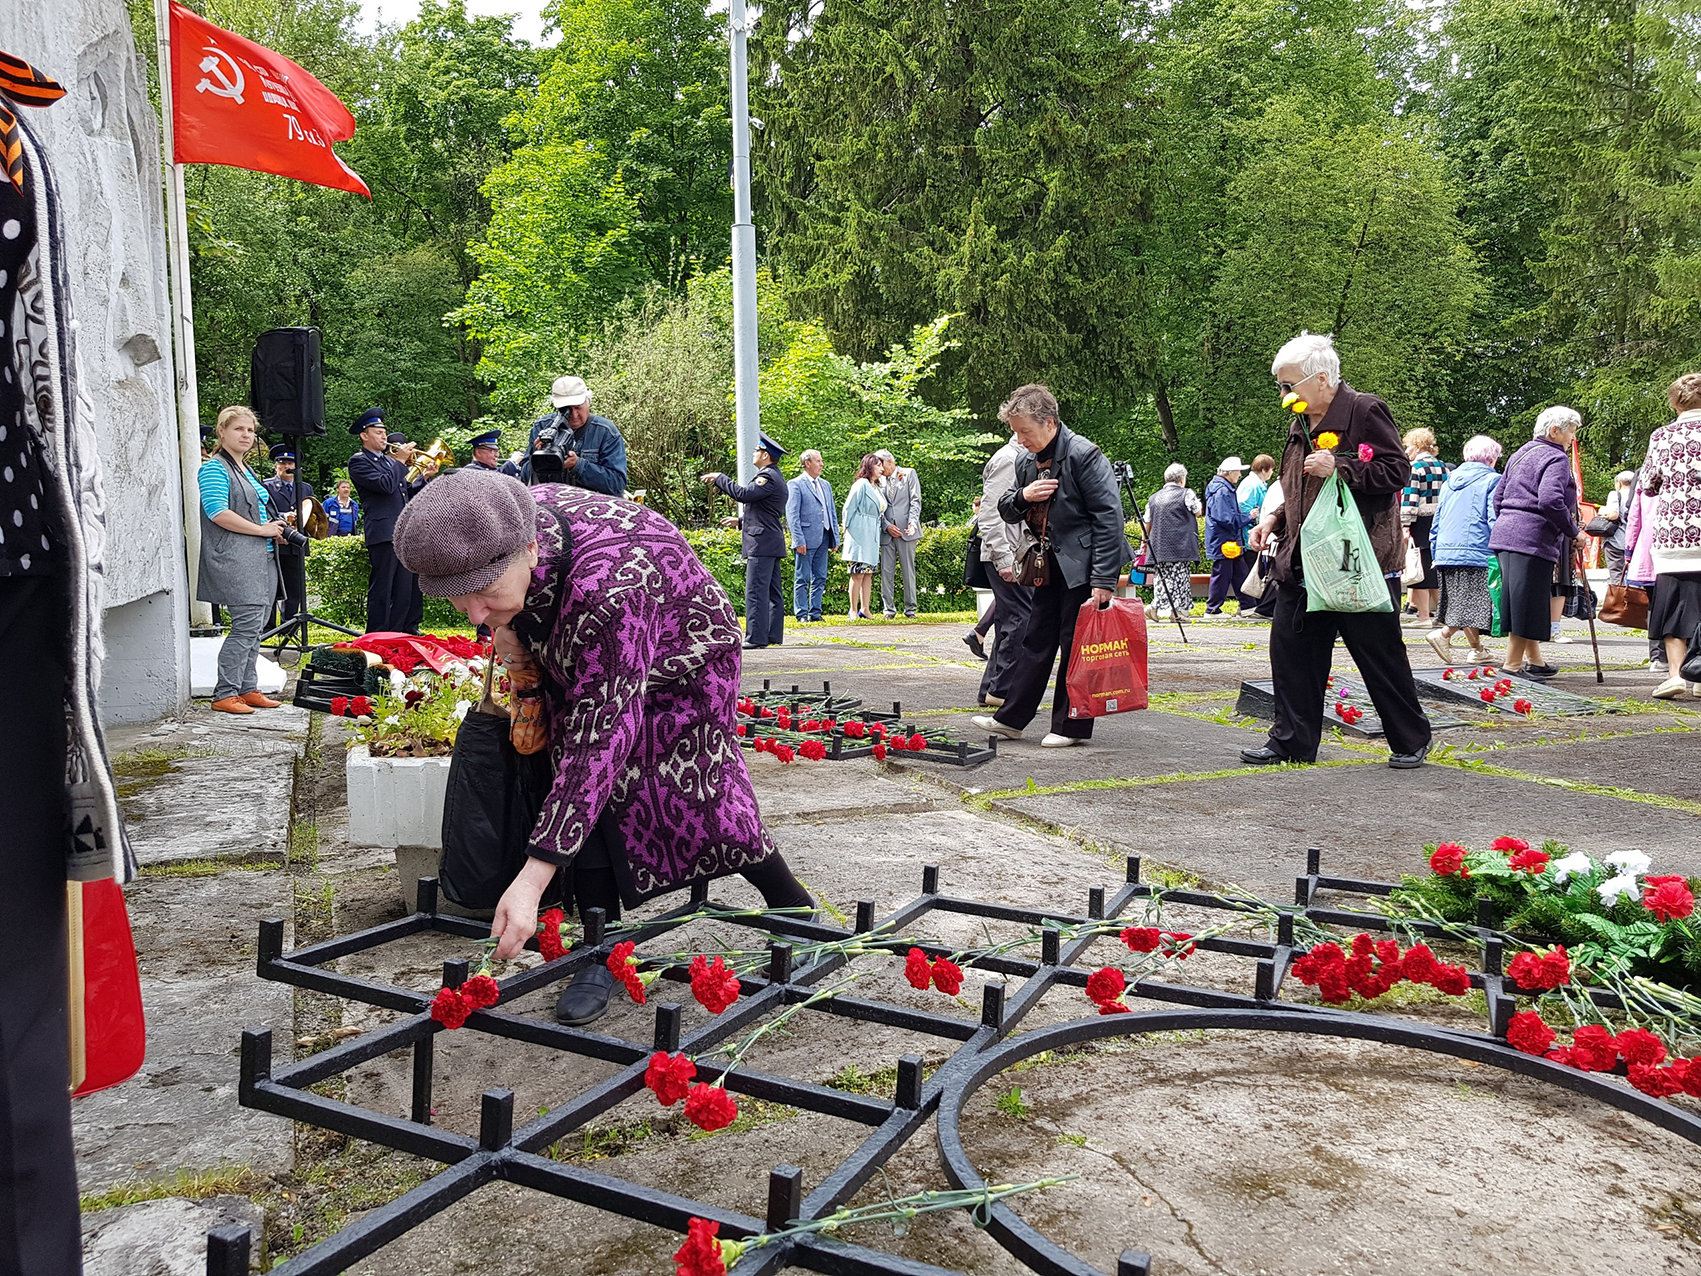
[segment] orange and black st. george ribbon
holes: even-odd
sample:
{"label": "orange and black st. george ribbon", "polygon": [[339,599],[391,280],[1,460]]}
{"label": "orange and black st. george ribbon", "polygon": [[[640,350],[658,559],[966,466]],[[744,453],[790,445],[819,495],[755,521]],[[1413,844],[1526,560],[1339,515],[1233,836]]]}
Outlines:
{"label": "orange and black st. george ribbon", "polygon": [[0,50],[0,164],[15,187],[21,192],[23,187],[23,169],[22,148],[15,114],[11,108],[11,103],[39,107],[47,106],[65,96],[66,90],[58,83],[42,74],[24,61]]}

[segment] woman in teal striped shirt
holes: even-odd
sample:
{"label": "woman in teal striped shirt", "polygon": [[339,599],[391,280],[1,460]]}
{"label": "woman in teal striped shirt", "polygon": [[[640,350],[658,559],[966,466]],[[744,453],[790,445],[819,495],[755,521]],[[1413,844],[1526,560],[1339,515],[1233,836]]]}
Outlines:
{"label": "woman in teal striped shirt", "polygon": [[213,709],[241,715],[280,704],[259,691],[256,672],[260,636],[280,585],[274,542],[285,534],[285,524],[273,516],[266,491],[244,460],[256,443],[258,424],[249,408],[237,406],[222,409],[215,427],[217,448],[197,473],[200,502],[201,546],[196,598],[222,606],[230,613],[230,629],[220,649]]}

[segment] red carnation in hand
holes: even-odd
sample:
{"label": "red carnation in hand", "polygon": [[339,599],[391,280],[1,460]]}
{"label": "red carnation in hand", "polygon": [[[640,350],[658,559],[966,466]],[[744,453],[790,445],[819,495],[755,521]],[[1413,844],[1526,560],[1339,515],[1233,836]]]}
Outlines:
{"label": "red carnation in hand", "polygon": [[711,963],[704,955],[696,955],[690,964],[690,985],[693,996],[713,1014],[718,1015],[737,1000],[741,991],[738,977],[728,969],[722,957],[717,954]]}
{"label": "red carnation in hand", "polygon": [[1137,953],[1150,953],[1156,950],[1160,941],[1160,930],[1149,927],[1129,927],[1120,932],[1120,938],[1131,951]]}
{"label": "red carnation in hand", "polygon": [[1509,862],[1512,869],[1538,874],[1544,871],[1550,859],[1549,853],[1539,850],[1531,849],[1526,847],[1513,854]]}
{"label": "red carnation in hand", "polygon": [[1526,841],[1508,836],[1496,837],[1492,845],[1493,850],[1509,853],[1528,850],[1530,845]]}
{"label": "red carnation in hand", "polygon": [[[1693,913],[1695,903],[1693,894],[1684,879],[1667,876],[1661,879],[1653,890],[1647,892],[1643,899],[1644,906],[1661,922],[1689,917]],[[1648,882],[1653,883],[1655,879],[1649,877]]]}
{"label": "red carnation in hand", "polygon": [[722,1086],[699,1084],[692,1088],[686,1097],[684,1112],[687,1119],[705,1131],[715,1131],[730,1125],[738,1115],[736,1101]]}
{"label": "red carnation in hand", "polygon": [[1667,1053],[1664,1045],[1656,1035],[1644,1029],[1631,1028],[1617,1034],[1614,1043],[1618,1052],[1629,1065],[1642,1064],[1651,1066],[1664,1062]]}
{"label": "red carnation in hand", "polygon": [[690,1084],[697,1074],[694,1062],[682,1053],[672,1055],[658,1050],[652,1056],[644,1077],[644,1085],[654,1092],[661,1105],[670,1107],[687,1096]]}
{"label": "red carnation in hand", "polygon": [[1465,869],[1465,850],[1462,846],[1452,843],[1444,843],[1439,845],[1431,855],[1429,861],[1432,872],[1440,876],[1451,876],[1456,874],[1462,877],[1469,876]]}
{"label": "red carnation in hand", "polygon": [[1086,993],[1090,1000],[1099,1005],[1120,1000],[1126,988],[1126,981],[1122,971],[1115,967],[1104,967],[1090,975],[1086,987]]}
{"label": "red carnation in hand", "polygon": [[955,997],[960,991],[963,979],[963,971],[957,964],[947,958],[939,958],[932,965],[932,977],[935,987],[944,994]]}
{"label": "red carnation in hand", "polygon": [[350,702],[347,696],[335,696],[330,703],[330,711],[333,716],[346,716]]}
{"label": "red carnation in hand", "polygon": [[872,755],[876,760],[884,760],[887,755],[887,747],[882,743],[877,743],[873,746]]}
{"label": "red carnation in hand", "polygon": [[558,908],[551,908],[543,913],[539,921],[538,945],[540,953],[546,961],[552,961],[564,955],[565,951],[560,932],[565,920],[564,910]]}
{"label": "red carnation in hand", "polygon": [[446,1029],[454,1030],[462,1027],[473,1008],[466,1001],[458,990],[442,986],[431,1004],[430,1017],[444,1025]]}
{"label": "red carnation in hand", "polygon": [[721,1242],[717,1239],[718,1223],[692,1216],[688,1223],[687,1238],[673,1256],[676,1266],[676,1276],[724,1276],[727,1269],[721,1251]]}
{"label": "red carnation in hand", "polygon": [[1555,1038],[1554,1030],[1535,1012],[1527,1011],[1513,1015],[1506,1036],[1507,1043],[1517,1050],[1534,1055],[1545,1055]]}
{"label": "red carnation in hand", "polygon": [[496,980],[488,975],[480,974],[471,977],[462,984],[460,991],[463,1001],[473,1010],[487,1009],[496,1005],[500,999],[500,989]]}
{"label": "red carnation in hand", "polygon": [[919,990],[929,989],[932,979],[932,971],[927,956],[921,949],[912,947],[907,954],[905,969],[905,977],[912,986]]}

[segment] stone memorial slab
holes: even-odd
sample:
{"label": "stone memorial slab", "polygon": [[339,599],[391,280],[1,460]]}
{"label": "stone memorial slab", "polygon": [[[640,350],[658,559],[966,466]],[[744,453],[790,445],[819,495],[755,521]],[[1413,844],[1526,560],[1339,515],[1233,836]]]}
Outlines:
{"label": "stone memorial slab", "polygon": [[[1420,698],[1482,707],[1480,692],[1503,676],[1492,669],[1476,679],[1469,678],[1471,670],[1466,667],[1452,667],[1451,677],[1443,677],[1448,671],[1442,668],[1413,669]],[[1574,693],[1526,679],[1514,679],[1514,699],[1521,698],[1530,701],[1538,715],[1573,716],[1621,712],[1618,708]]]}
{"label": "stone memorial slab", "polygon": [[[1273,685],[1272,680],[1249,680],[1242,682],[1235,708],[1242,715],[1273,721],[1275,716]],[[1384,733],[1379,717],[1369,708],[1365,708],[1363,717],[1351,722],[1342,718],[1335,704],[1325,703],[1324,728],[1338,729],[1344,734],[1363,739],[1381,738]],[[1469,725],[1466,721],[1453,715],[1426,709],[1432,729],[1437,731]]]}

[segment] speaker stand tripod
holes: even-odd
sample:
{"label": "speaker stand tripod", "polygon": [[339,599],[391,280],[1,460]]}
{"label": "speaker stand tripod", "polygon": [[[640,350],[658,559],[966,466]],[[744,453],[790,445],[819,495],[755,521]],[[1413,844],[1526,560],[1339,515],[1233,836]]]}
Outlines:
{"label": "speaker stand tripod", "polygon": [[[297,646],[303,657],[313,645],[309,639],[309,626],[314,624],[352,636],[360,636],[360,632],[314,615],[308,608],[306,590],[305,545],[301,556],[285,555],[279,563],[280,573],[299,563],[299,577],[293,582],[298,592],[299,608],[295,615],[283,620],[281,624],[262,633],[259,640],[262,645],[273,639],[277,640],[271,649],[277,655],[293,645]],[[300,506],[297,481],[292,477],[290,488],[292,509],[298,511]]]}

